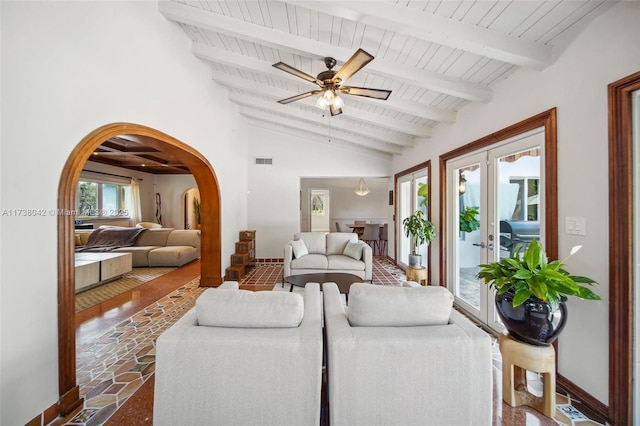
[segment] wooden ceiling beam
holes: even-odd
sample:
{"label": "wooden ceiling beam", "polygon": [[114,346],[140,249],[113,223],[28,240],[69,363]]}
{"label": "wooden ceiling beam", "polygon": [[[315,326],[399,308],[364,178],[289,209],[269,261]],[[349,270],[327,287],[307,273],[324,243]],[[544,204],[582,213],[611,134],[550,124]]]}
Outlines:
{"label": "wooden ceiling beam", "polygon": [[[312,58],[319,61],[329,54],[343,64],[354,54],[353,49],[337,46],[298,36],[204,10],[170,1],[159,2],[159,9],[166,19],[216,32],[306,57]],[[489,102],[492,98],[494,92],[491,88],[467,82],[460,79],[446,78],[439,74],[402,65],[393,62],[377,59],[366,66],[367,72],[396,80],[400,80],[408,84],[473,101],[482,102]]]}
{"label": "wooden ceiling beam", "polygon": [[293,0],[279,0],[293,5],[369,25],[385,30],[411,36],[419,39],[462,50],[508,63],[541,71],[553,63],[553,50],[551,46],[528,41],[518,37],[499,33],[493,30],[436,15],[398,4],[382,1],[327,1],[317,2]]}
{"label": "wooden ceiling beam", "polygon": [[[243,69],[290,82],[300,85],[302,93],[303,80],[281,71],[264,61],[228,51],[199,42],[192,42],[192,51],[194,55],[204,60]],[[356,100],[365,104],[391,110],[425,119],[452,124],[456,121],[456,112],[434,107],[416,102],[408,101],[391,96],[387,101],[382,101],[359,96]],[[289,97],[296,94],[289,91],[281,90],[279,95],[273,95],[280,99]],[[308,84],[303,86],[311,90],[316,86]],[[244,78],[246,84],[255,83]],[[214,80],[218,80],[219,72],[214,76]],[[236,77],[225,74],[225,76],[232,78]],[[258,87],[273,87],[261,85]]]}

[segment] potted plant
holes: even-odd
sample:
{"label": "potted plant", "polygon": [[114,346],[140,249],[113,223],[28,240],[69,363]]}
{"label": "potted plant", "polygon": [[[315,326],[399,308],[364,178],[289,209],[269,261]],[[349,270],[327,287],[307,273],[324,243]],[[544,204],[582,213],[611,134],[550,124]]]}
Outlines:
{"label": "potted plant", "polygon": [[516,248],[511,256],[489,264],[481,264],[477,277],[496,290],[495,301],[498,313],[510,335],[524,342],[536,345],[548,345],[556,339],[566,323],[567,314],[565,302],[568,295],[590,300],[600,300],[601,298],[589,288],[578,283],[592,285],[597,282],[588,277],[572,275],[562,268],[565,261],[582,247],[574,246],[569,255],[563,259],[549,262],[544,250],[537,240],[533,240],[522,257],[520,253],[522,245]]}
{"label": "potted plant", "polygon": [[201,204],[199,199],[194,197],[193,200],[193,207],[195,216],[196,224],[196,228],[200,230],[201,218]]}
{"label": "potted plant", "polygon": [[459,226],[460,232],[472,232],[479,229],[480,224],[476,217],[479,213],[479,208],[477,207],[470,206],[461,211],[459,215]]}
{"label": "potted plant", "polygon": [[412,215],[405,218],[402,222],[406,236],[412,238],[412,252],[409,256],[409,266],[416,269],[422,269],[421,256],[418,252],[418,248],[424,244],[432,241],[435,236],[435,227],[432,222],[426,219],[422,211],[418,210]]}

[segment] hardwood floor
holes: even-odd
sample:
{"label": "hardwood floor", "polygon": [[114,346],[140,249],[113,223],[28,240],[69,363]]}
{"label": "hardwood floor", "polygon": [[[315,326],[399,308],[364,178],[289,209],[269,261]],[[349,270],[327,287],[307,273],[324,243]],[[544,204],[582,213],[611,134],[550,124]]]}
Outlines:
{"label": "hardwood floor", "polygon": [[76,345],[82,344],[98,337],[115,325],[133,315],[145,307],[199,276],[201,271],[200,260],[197,260],[148,282],[122,294],[92,307],[76,313],[75,321],[76,325]]}
{"label": "hardwood floor", "polygon": [[[123,354],[112,368],[96,368],[94,380],[87,385],[94,387],[86,393],[85,406],[65,419],[58,419],[54,424],[67,424],[76,426],[119,425],[136,425],[153,424],[153,403],[155,347],[150,342],[184,312],[184,305],[193,306],[195,299],[204,290],[190,283],[201,274],[199,262],[195,262],[140,286],[127,294],[76,315],[79,365],[83,365],[82,355],[93,357],[108,356],[101,352],[112,352],[125,345],[132,355]],[[550,426],[558,424],[576,426],[601,425],[586,418],[571,421],[558,410],[555,421],[526,406],[513,408],[503,402],[501,390],[501,359],[497,346],[494,351],[494,389],[493,426]],[[272,289],[274,285],[281,283],[282,265],[260,265],[253,270],[242,283],[241,288],[255,291]],[[393,264],[377,258],[374,263],[378,284],[387,285],[396,285],[405,279],[404,273]],[[571,401],[559,394],[557,404],[571,408]],[[129,377],[138,373],[141,377],[134,380]]]}

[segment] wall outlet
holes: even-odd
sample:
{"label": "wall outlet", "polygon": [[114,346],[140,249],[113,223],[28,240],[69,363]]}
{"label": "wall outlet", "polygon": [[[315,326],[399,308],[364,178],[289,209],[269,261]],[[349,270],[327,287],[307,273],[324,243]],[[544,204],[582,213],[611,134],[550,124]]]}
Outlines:
{"label": "wall outlet", "polygon": [[586,235],[586,218],[582,217],[566,217],[565,226],[565,231],[567,234],[578,235]]}

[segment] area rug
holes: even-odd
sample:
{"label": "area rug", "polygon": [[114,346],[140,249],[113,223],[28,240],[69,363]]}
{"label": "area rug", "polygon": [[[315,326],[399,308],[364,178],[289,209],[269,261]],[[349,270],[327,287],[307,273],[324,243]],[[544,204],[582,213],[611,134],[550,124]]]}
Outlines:
{"label": "area rug", "polygon": [[159,277],[176,269],[175,267],[165,267],[161,268],[135,268],[130,272],[126,273],[119,279],[76,294],[75,301],[75,310],[78,312],[96,305],[116,296],[126,292],[140,285]]}

